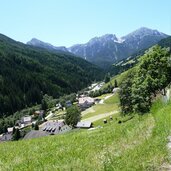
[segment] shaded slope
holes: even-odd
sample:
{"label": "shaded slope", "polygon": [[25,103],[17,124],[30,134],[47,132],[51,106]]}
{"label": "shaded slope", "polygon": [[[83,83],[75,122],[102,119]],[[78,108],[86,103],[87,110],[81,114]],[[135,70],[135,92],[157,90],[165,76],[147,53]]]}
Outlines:
{"label": "shaded slope", "polygon": [[0,35],[0,105],[0,115],[5,114],[9,115],[17,110],[36,103],[41,103],[42,95],[46,93],[55,97],[77,91],[85,87],[89,84],[94,80],[102,79],[102,71],[97,67],[84,60],[74,56],[63,53],[58,54],[56,53],[51,53],[45,50],[29,46],[15,41],[3,35]]}

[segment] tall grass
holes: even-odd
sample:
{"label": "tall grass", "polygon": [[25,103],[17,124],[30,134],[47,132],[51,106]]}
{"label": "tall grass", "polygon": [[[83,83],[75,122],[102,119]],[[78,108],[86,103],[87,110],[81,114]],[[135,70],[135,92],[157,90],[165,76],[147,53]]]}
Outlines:
{"label": "tall grass", "polygon": [[24,140],[16,142],[0,143],[0,170],[3,171],[9,170],[10,171],[14,170],[16,171],[20,170],[37,171],[42,170],[49,171],[53,170],[66,171],[70,170],[77,171],[97,171],[106,170],[117,171],[152,170],[162,170],[162,165],[169,162],[169,155],[166,147],[167,143],[167,137],[170,133],[171,125],[171,104],[164,105],[158,101],[153,106],[149,114],[142,116],[137,115],[132,119],[124,123],[118,124],[119,116],[112,121],[105,125],[101,121],[102,128],[96,129],[91,131],[83,130],[79,130],[62,135],[52,136],[29,140]]}

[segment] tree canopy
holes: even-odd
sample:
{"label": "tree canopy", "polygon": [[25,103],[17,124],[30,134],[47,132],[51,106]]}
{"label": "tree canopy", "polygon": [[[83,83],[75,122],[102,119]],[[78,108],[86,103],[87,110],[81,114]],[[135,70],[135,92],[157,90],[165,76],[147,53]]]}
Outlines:
{"label": "tree canopy", "polygon": [[67,109],[65,120],[66,124],[73,126],[72,127],[76,126],[77,122],[79,122],[81,119],[81,113],[78,107],[74,105],[68,108]]}
{"label": "tree canopy", "polygon": [[170,61],[171,57],[169,51],[169,49],[165,48],[161,48],[161,47],[157,45],[151,48],[150,48],[148,52],[143,56],[142,56],[140,61],[138,65],[134,68],[134,73],[129,73],[127,79],[122,83],[121,88],[120,94],[121,106],[123,113],[135,112],[142,113],[148,112],[150,108],[153,96],[155,96],[157,92],[158,92],[165,88],[171,81],[170,74],[171,76],[171,65]]}

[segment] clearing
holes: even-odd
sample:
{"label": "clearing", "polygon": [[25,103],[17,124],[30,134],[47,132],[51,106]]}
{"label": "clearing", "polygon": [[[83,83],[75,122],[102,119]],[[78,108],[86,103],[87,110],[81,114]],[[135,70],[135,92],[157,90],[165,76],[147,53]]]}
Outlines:
{"label": "clearing", "polygon": [[112,115],[119,112],[119,106],[118,108],[119,100],[118,93],[114,94],[107,94],[96,98],[102,99],[100,100],[102,101],[103,99],[103,103],[97,104],[93,106],[82,112],[82,120],[88,120],[88,118],[91,122],[92,120],[92,122],[105,117],[111,115]]}

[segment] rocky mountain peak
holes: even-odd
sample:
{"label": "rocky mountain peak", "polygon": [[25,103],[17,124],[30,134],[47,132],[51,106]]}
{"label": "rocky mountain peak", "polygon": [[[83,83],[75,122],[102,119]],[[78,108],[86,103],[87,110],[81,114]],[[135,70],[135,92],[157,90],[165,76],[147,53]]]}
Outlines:
{"label": "rocky mountain peak", "polygon": [[27,42],[28,45],[32,45],[32,46],[44,48],[50,50],[54,50],[68,52],[67,48],[64,46],[57,47],[50,44],[42,41],[36,38],[32,38],[31,40]]}

